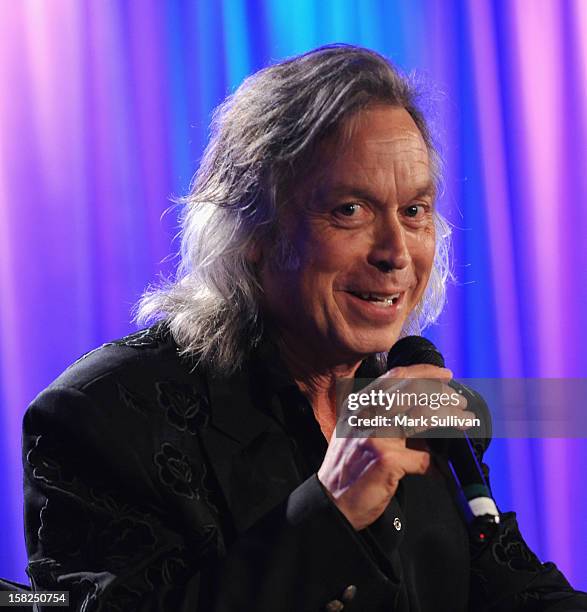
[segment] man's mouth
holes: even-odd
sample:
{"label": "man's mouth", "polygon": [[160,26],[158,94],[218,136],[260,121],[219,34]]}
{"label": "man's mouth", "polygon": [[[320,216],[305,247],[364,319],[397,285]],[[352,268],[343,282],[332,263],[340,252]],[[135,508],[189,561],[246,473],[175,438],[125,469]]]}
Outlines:
{"label": "man's mouth", "polygon": [[373,304],[381,305],[381,307],[389,307],[395,305],[399,300],[402,292],[390,293],[391,294],[383,293],[374,293],[370,292],[366,293],[363,292],[347,291],[356,297],[357,297],[365,301],[375,303]]}

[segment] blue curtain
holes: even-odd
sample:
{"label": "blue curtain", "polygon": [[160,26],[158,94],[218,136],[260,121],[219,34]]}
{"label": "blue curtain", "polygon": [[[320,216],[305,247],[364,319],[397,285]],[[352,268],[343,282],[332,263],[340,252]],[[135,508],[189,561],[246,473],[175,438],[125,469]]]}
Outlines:
{"label": "blue curtain", "polygon": [[[455,270],[458,281],[450,289],[447,309],[430,335],[441,347],[450,366],[459,377],[585,377],[587,368],[587,183],[584,161],[587,148],[587,3],[582,1],[520,0],[312,0],[125,1],[29,0],[0,3],[0,305],[0,476],[3,486],[0,502],[0,576],[24,580],[20,446],[20,423],[27,403],[63,369],[87,349],[130,331],[129,310],[147,283],[174,268],[176,217],[169,197],[185,193],[206,141],[211,110],[249,74],[272,61],[330,42],[360,43],[387,55],[406,71],[416,70],[429,85],[431,108],[447,167],[446,186],[440,205],[455,226]],[[494,489],[501,508],[517,510],[525,537],[542,559],[554,559],[575,586],[587,589],[587,494],[583,485],[587,468],[587,444],[584,439],[494,440],[488,453]]]}

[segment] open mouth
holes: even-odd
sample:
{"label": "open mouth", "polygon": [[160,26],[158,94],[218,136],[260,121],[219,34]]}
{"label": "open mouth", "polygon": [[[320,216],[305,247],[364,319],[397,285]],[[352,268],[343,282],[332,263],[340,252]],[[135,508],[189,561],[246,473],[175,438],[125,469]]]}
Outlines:
{"label": "open mouth", "polygon": [[390,307],[394,305],[400,300],[401,293],[386,294],[378,293],[365,293],[359,292],[349,291],[350,294],[364,301],[369,302],[381,307]]}

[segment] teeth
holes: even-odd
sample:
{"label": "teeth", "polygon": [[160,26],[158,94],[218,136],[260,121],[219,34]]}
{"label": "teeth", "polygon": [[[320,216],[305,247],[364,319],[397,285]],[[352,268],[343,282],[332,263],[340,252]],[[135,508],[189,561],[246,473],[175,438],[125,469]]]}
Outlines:
{"label": "teeth", "polygon": [[387,305],[392,305],[396,303],[399,298],[400,294],[398,293],[390,295],[385,295],[370,293],[357,293],[356,295],[362,299],[375,302],[379,302],[383,303]]}

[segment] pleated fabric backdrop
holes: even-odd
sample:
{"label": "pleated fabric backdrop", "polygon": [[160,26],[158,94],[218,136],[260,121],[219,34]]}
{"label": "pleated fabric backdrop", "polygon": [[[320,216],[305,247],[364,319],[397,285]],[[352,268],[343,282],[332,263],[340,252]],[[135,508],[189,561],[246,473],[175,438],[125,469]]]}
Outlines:
{"label": "pleated fabric backdrop", "polygon": [[[446,188],[440,205],[455,225],[455,285],[450,288],[447,310],[429,336],[440,345],[452,370],[461,377],[586,377],[587,369],[587,3],[583,0],[348,0],[243,0],[162,2],[158,0],[27,0],[0,3],[0,419],[0,576],[24,580],[20,446],[21,417],[29,401],[74,359],[90,348],[131,331],[129,311],[147,283],[174,268],[176,211],[164,215],[172,196],[185,193],[205,143],[211,110],[250,73],[270,62],[334,41],[365,45],[385,54],[407,71],[417,70],[432,86],[433,111],[447,167]],[[502,508],[517,510],[526,539],[543,559],[554,559],[576,586],[587,590],[587,441],[579,439],[494,440],[488,454],[496,496]]]}

